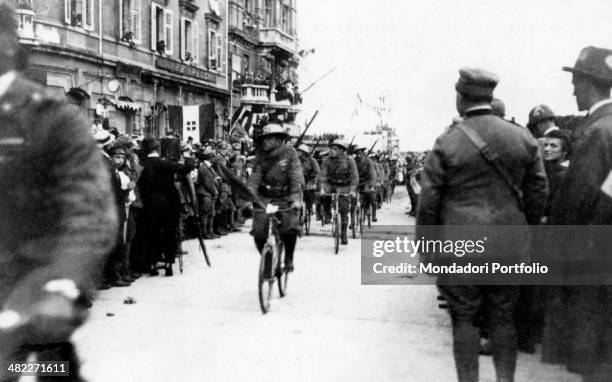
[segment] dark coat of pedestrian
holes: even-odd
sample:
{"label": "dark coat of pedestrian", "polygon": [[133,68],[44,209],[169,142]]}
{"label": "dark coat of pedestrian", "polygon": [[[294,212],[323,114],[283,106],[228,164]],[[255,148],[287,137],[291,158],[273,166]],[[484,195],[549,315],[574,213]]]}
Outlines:
{"label": "dark coat of pedestrian", "polygon": [[[118,224],[116,210],[112,194],[109,173],[89,132],[88,125],[80,111],[46,94],[44,89],[12,71],[0,76],[0,195],[0,307],[0,359],[11,359],[24,362],[29,351],[37,346],[63,343],[70,348],[69,339],[71,334],[84,320],[86,303],[92,298],[105,258],[113,247]],[[71,375],[78,376],[78,362],[71,359]],[[18,329],[22,325],[32,325],[29,331],[20,336]]]}

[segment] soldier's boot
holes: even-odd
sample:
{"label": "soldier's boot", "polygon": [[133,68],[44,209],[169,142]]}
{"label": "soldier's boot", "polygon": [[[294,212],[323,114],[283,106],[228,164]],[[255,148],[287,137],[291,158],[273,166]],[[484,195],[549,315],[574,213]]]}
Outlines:
{"label": "soldier's boot", "polygon": [[228,213],[229,221],[229,227],[231,227],[231,232],[239,232],[242,230],[236,226],[236,223],[234,213],[235,212],[231,211]]}
{"label": "soldier's boot", "polygon": [[373,205],[371,209],[372,213],[372,222],[376,222],[378,221],[376,215],[376,209]]}
{"label": "soldier's boot", "polygon": [[283,234],[283,239],[285,254],[285,271],[290,272],[294,272],[294,266],[293,261],[295,248],[297,240],[297,235],[294,233],[289,233],[284,235]]}
{"label": "soldier's boot", "polygon": [[341,244],[346,245],[348,244],[347,234],[348,222],[347,223],[348,217],[344,217],[342,220],[341,225]]}

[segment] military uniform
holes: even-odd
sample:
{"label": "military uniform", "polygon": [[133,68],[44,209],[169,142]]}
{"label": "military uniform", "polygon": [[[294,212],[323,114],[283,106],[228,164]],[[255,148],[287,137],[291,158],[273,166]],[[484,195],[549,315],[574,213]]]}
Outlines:
{"label": "military uniform", "polygon": [[[304,177],[298,155],[294,148],[281,143],[280,146],[270,151],[265,151],[261,146],[257,152],[251,175],[249,179],[248,186],[263,204],[276,204],[283,210],[301,202],[304,185]],[[300,233],[298,214],[296,210],[279,213],[281,220],[279,231],[285,246],[286,263],[292,266],[293,260],[293,253],[297,237]],[[251,233],[254,237],[257,248],[261,252],[268,233],[268,219],[265,213],[261,211],[255,211],[253,218],[253,224]],[[260,137],[263,141],[269,136],[280,136],[283,140],[287,136],[282,127],[274,124],[265,126]]]}
{"label": "military uniform", "polygon": [[204,230],[203,234],[206,239],[210,239],[214,238],[213,233],[213,219],[215,215],[215,206],[219,193],[218,185],[216,181],[217,175],[210,162],[213,154],[212,148],[206,148],[203,152],[198,154],[198,155],[202,161],[198,170],[198,174],[196,192],[198,199],[203,230]]}
{"label": "military uniform", "polygon": [[303,171],[305,182],[304,196],[303,199],[309,212],[312,212],[312,206],[316,198],[315,194],[318,187],[319,175],[321,171],[320,167],[316,160],[309,154],[308,148],[305,144],[297,149],[301,152],[300,156],[300,161]]}
{"label": "military uniform", "polygon": [[[93,297],[96,280],[100,277],[105,257],[113,247],[118,226],[117,213],[112,194],[109,175],[80,110],[46,94],[41,87],[12,72],[0,77],[0,188],[0,314],[0,359],[24,362],[30,350],[37,350],[37,346],[52,346],[55,342],[63,349],[73,350],[68,341],[73,330],[84,320],[84,302]],[[58,318],[45,324],[53,330],[47,331],[37,325],[50,319],[39,312],[41,304],[61,296],[69,302],[75,311],[68,324]],[[70,361],[71,381],[78,378],[78,361],[65,355],[64,361]],[[16,329],[22,324],[36,325],[22,335]],[[39,354],[38,360],[43,362],[50,353]]]}
{"label": "military uniform", "polygon": [[[507,171],[513,182],[521,187],[523,208],[514,190],[492,165],[484,159],[480,151],[458,125],[446,130],[436,141],[425,162],[417,212],[417,237],[438,240],[453,239],[446,234],[451,228],[436,228],[437,234],[433,238],[428,226],[436,225],[452,226],[465,225],[479,226],[512,225],[515,229],[501,233],[485,229],[488,241],[485,261],[496,260],[513,263],[526,261],[529,251],[529,224],[538,224],[543,210],[547,194],[546,174],[537,142],[526,130],[493,115],[489,103],[498,78],[493,74],[485,71],[464,68],[460,70],[460,79],[456,86],[458,95],[457,108],[464,119],[461,123],[478,134],[499,157],[501,164]],[[517,288],[512,285],[500,286],[468,285],[472,282],[476,283],[479,277],[474,275],[451,274],[438,277],[439,289],[448,302],[453,324],[454,352],[459,381],[473,381],[478,379],[479,332],[476,324],[482,309],[488,309],[491,343],[498,380],[512,381],[516,364],[516,332],[514,324],[514,313]]]}
{"label": "military uniform", "polygon": [[[376,221],[376,206],[374,205],[375,197],[376,174],[373,162],[367,157],[365,155],[357,154],[355,161],[358,172],[359,182],[358,189],[362,196],[362,202],[367,215],[371,215],[374,221]],[[361,149],[362,153],[365,149]]]}
{"label": "military uniform", "polygon": [[[324,159],[321,168],[321,175],[320,180],[326,193],[331,194],[338,192],[342,194],[355,194],[359,183],[359,177],[354,158],[347,155],[346,151],[338,153],[335,157],[331,155]],[[341,219],[341,230],[343,243],[346,243],[346,233],[348,226],[348,214],[350,207],[350,196],[340,196],[338,202]],[[331,217],[331,204],[332,200],[331,196],[326,196],[323,200],[326,218]],[[338,142],[333,142],[332,145],[338,145],[346,149],[346,144]]]}

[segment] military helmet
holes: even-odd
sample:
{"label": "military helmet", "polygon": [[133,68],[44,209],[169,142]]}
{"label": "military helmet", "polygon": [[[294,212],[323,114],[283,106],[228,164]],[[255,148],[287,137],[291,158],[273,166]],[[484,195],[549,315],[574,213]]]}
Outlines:
{"label": "military helmet", "polygon": [[527,126],[530,127],[534,126],[538,123],[545,120],[556,118],[554,113],[549,106],[545,105],[538,105],[532,109],[529,113],[529,120]]}
{"label": "military helmet", "polygon": [[285,139],[288,135],[287,131],[285,128],[278,124],[269,124],[264,127],[262,132],[260,135],[261,138],[263,138],[270,135],[282,135]]}
{"label": "military helmet", "polygon": [[334,139],[329,145],[330,147],[334,146],[338,146],[344,149],[345,151],[348,150],[348,145],[345,141],[338,139]]}
{"label": "military helmet", "polygon": [[311,149],[308,145],[304,144],[300,144],[297,148],[297,150],[299,150],[309,154],[311,150]]}

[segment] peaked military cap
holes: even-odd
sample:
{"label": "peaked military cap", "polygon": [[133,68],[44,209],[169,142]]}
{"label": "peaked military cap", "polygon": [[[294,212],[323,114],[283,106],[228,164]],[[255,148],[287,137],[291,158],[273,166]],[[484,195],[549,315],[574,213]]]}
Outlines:
{"label": "peaked military cap", "polygon": [[493,91],[498,83],[499,81],[498,76],[493,73],[483,69],[471,68],[464,67],[459,70],[460,77],[455,86],[456,91],[462,94],[471,96],[482,97],[493,97]]}
{"label": "peaked military cap", "polygon": [[582,74],[590,77],[599,82],[612,84],[612,50],[590,46],[582,49],[574,67],[563,67],[562,69],[567,72]]}

